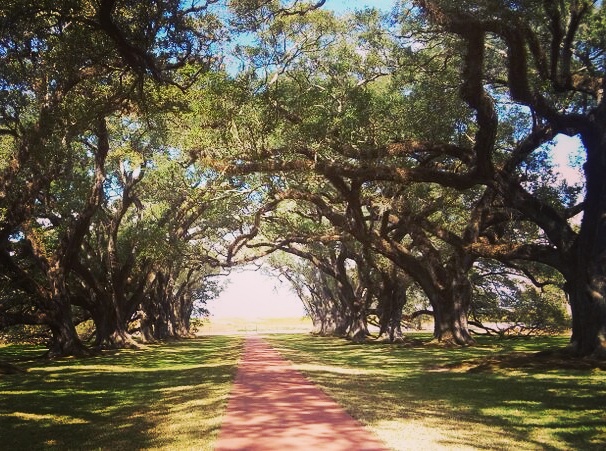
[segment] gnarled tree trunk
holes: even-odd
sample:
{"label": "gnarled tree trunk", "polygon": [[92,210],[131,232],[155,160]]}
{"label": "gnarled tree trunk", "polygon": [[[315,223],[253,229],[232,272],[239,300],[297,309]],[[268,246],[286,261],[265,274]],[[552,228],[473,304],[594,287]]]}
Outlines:
{"label": "gnarled tree trunk", "polygon": [[53,358],[71,356],[83,356],[90,355],[90,351],[81,341],[74,324],[71,309],[71,305],[67,293],[63,271],[59,268],[53,268],[48,272],[48,276],[51,282],[50,298],[45,306],[45,315],[47,322],[52,334],[52,337],[47,354],[47,358]]}
{"label": "gnarled tree trunk", "polygon": [[382,287],[379,296],[378,312],[380,329],[379,340],[388,341],[391,343],[402,341],[404,337],[401,326],[403,315],[403,309],[407,301],[406,291],[412,281],[400,274],[394,269],[388,274],[383,274]]}
{"label": "gnarled tree trunk", "polygon": [[461,345],[464,346],[476,343],[469,331],[468,324],[468,315],[471,303],[471,296],[472,292],[471,285],[466,272],[459,272],[452,278],[450,286],[444,289],[435,291],[431,302],[434,313],[434,338],[440,342],[447,344]]}
{"label": "gnarled tree trunk", "polygon": [[93,321],[94,321],[96,330],[95,347],[111,349],[120,349],[127,348],[136,349],[140,347],[128,331],[127,324],[123,319],[115,303],[110,300],[106,299],[105,302],[100,302],[96,304],[90,309]]}
{"label": "gnarled tree trunk", "polygon": [[[586,192],[584,213],[579,234],[572,252],[573,268],[573,277],[568,281],[570,301],[573,318],[573,328],[571,342],[571,347],[576,354],[583,356],[593,355],[599,357],[606,357],[606,158],[606,128],[603,124],[594,135],[584,136],[583,141],[587,150],[587,161],[584,167],[586,179]],[[605,120],[606,113],[603,112],[601,120]]]}

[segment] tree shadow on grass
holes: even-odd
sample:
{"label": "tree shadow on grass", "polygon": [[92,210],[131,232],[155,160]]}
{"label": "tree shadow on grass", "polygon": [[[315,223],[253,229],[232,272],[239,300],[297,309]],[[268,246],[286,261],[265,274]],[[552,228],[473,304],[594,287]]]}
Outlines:
{"label": "tree shadow on grass", "polygon": [[275,336],[271,341],[306,374],[340,402],[355,417],[368,424],[395,449],[454,449],[539,449],[558,450],[581,449],[604,449],[606,442],[606,423],[602,407],[606,404],[606,384],[601,370],[553,366],[493,366],[490,371],[456,371],[470,362],[481,362],[514,352],[532,351],[555,344],[553,339],[506,343],[487,340],[472,348],[447,349],[429,346],[352,345],[342,340],[304,336]]}
{"label": "tree shadow on grass", "polygon": [[[212,442],[218,431],[241,349],[241,339],[217,336],[153,346],[145,350],[125,350],[112,354],[77,360],[69,359],[51,362],[33,361],[19,363],[29,370],[25,375],[6,376],[0,379],[0,443],[4,449],[110,449],[181,448],[185,446],[203,449],[212,449]],[[0,348],[0,359],[3,352],[7,348]]]}

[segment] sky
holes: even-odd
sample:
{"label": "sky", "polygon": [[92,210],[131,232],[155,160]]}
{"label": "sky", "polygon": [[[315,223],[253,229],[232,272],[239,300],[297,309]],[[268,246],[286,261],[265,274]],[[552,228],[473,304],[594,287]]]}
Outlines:
{"label": "sky", "polygon": [[554,162],[558,167],[558,170],[563,177],[570,183],[582,180],[583,176],[581,168],[571,166],[571,160],[578,156],[579,151],[582,147],[581,140],[577,137],[570,137],[563,135],[558,135],[555,145],[552,150],[552,158]]}
{"label": "sky", "polygon": [[391,10],[395,3],[395,0],[377,0],[373,1],[363,0],[327,0],[322,9],[329,9],[339,13],[347,11],[352,11],[358,9],[363,9],[366,7],[373,7],[387,11]]}
{"label": "sky", "polygon": [[235,269],[226,279],[226,287],[216,300],[208,302],[207,307],[211,314],[211,318],[243,318],[250,319],[273,318],[299,318],[304,316],[305,312],[302,303],[294,293],[289,282],[274,276],[268,275],[260,270]]}

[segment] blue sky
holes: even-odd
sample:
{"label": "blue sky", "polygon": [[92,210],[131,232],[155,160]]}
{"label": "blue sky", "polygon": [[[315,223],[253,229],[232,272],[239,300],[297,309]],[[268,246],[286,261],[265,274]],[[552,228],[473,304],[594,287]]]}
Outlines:
{"label": "blue sky", "polygon": [[377,0],[373,1],[363,0],[327,0],[323,8],[333,10],[336,12],[341,13],[346,11],[350,11],[358,9],[363,9],[366,7],[375,7],[387,11],[391,10],[395,3],[395,0]]}

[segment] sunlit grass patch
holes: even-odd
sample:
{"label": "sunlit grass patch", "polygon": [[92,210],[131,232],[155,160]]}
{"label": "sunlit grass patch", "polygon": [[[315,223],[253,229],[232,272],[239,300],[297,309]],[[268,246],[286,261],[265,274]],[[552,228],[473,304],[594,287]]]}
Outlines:
{"label": "sunlit grass patch", "polygon": [[[20,360],[19,365],[28,369],[27,373],[0,377],[0,448],[7,449],[192,449],[211,450],[217,436],[241,350],[242,338],[216,336],[148,347],[144,350],[125,350],[110,354],[83,359],[66,359],[54,362],[39,360]],[[0,359],[13,359],[32,355],[4,346],[0,351]]]}
{"label": "sunlit grass patch", "polygon": [[314,328],[311,319],[307,317],[295,317],[291,318],[213,318],[203,321],[198,327],[199,333],[205,335],[219,334],[276,333],[290,333],[288,334],[309,332]]}
{"label": "sunlit grass patch", "polygon": [[477,347],[448,349],[419,343],[413,345],[353,344],[344,340],[303,335],[273,335],[268,338],[278,350],[357,418],[366,424],[393,449],[404,450],[431,449],[470,449],[535,450],[606,449],[606,413],[606,375],[604,371],[558,361],[529,359],[528,354],[551,348],[566,346],[566,337],[548,337],[525,340],[504,340],[480,339]]}

